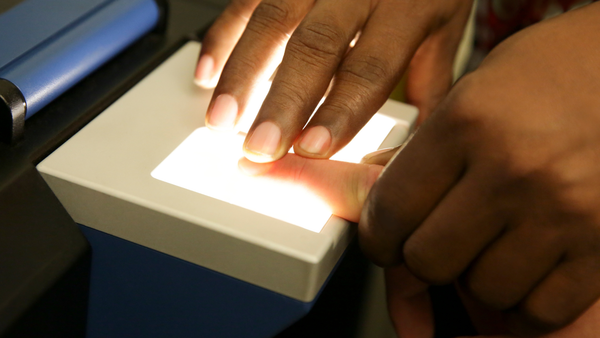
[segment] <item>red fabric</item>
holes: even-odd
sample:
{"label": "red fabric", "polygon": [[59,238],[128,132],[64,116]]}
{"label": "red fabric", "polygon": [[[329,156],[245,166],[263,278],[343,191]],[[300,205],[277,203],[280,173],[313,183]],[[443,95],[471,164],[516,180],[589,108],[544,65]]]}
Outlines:
{"label": "red fabric", "polygon": [[570,10],[573,6],[586,1],[578,0],[479,0],[476,22],[477,26],[477,30],[475,42],[475,48],[480,52],[486,53],[507,37],[520,30],[528,26],[541,21],[552,7],[550,6],[557,6],[564,11]]}

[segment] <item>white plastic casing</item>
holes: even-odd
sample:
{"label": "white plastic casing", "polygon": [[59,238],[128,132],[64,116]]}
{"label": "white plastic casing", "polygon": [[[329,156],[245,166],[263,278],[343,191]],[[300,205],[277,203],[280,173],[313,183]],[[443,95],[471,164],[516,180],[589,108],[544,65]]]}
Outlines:
{"label": "white plastic casing", "polygon": [[[355,233],[355,226],[337,217],[330,217],[319,233],[317,227],[311,231],[284,221],[154,178],[151,174],[178,146],[196,130],[204,126],[204,113],[213,92],[198,88],[193,82],[193,75],[201,44],[189,42],[42,162],[38,165],[38,169],[75,221],[84,225],[304,302],[313,300]],[[378,113],[394,118],[397,123],[380,147],[398,145],[407,137],[418,111],[413,107],[389,100]]]}

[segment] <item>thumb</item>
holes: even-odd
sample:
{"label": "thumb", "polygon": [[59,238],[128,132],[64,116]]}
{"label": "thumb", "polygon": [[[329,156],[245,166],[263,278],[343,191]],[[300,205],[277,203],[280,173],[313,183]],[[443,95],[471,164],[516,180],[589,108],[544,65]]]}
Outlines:
{"label": "thumb", "polygon": [[292,154],[288,154],[280,160],[268,163],[258,163],[252,162],[245,158],[240,159],[238,164],[241,171],[251,176],[263,175],[305,186],[329,205],[335,215],[353,222],[359,222],[362,207],[371,188],[383,170],[383,166],[371,164],[358,164],[322,159],[311,159]]}

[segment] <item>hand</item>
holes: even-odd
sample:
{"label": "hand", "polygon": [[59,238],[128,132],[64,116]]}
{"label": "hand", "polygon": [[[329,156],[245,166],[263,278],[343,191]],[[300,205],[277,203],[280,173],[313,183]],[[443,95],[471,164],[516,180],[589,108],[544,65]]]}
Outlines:
{"label": "hand", "polygon": [[[433,312],[426,284],[417,279],[403,266],[386,269],[386,284],[388,304],[388,309],[398,337],[421,338],[433,338],[435,332],[434,327]],[[504,321],[502,312],[491,310],[483,306],[467,294],[458,292],[473,324],[481,336],[477,338],[516,338],[519,337],[509,333]],[[600,329],[600,300],[593,305],[571,324],[559,330],[540,336],[540,338],[596,338]]]}
{"label": "hand", "polygon": [[[317,192],[332,208],[334,214],[342,216],[352,221],[358,221],[362,206],[376,178],[384,167],[376,164],[385,164],[395,152],[394,150],[367,157],[366,164],[353,164],[340,162],[308,159],[292,154],[286,155],[282,160],[272,163],[260,164],[244,159],[240,160],[240,166],[243,171],[252,175],[267,175],[275,178],[293,181],[306,186]],[[422,338],[431,338],[434,334],[433,314],[426,284],[417,279],[403,266],[386,269],[386,285],[389,311],[399,337]],[[505,331],[503,322],[497,322],[501,317],[501,313],[484,308],[469,296],[459,292],[475,326],[481,333],[494,335],[485,338],[515,338],[510,335],[497,335]],[[600,303],[599,301],[572,324],[542,338],[595,338],[600,330]]]}
{"label": "hand", "polygon": [[[296,153],[306,157],[328,158],[348,143],[385,101],[410,63],[408,95],[425,115],[444,97],[451,85],[453,60],[472,6],[471,0],[233,0],[205,36],[196,74],[197,83],[210,88],[220,76],[206,115],[206,125],[213,129],[231,130],[245,111],[252,95],[273,73],[278,62],[282,59],[271,88],[248,134],[244,146],[246,156],[254,162],[269,162],[283,157],[293,145]],[[331,79],[335,78],[326,99],[308,125],[304,127],[310,116],[330,85]],[[360,37],[353,48],[348,48],[359,33]]]}
{"label": "hand", "polygon": [[[480,333],[486,335],[476,336],[479,338],[515,338],[518,337],[508,333],[502,321],[503,313],[496,311],[490,311],[471,299],[466,295],[462,294],[461,297],[474,325]],[[543,335],[539,338],[593,338],[597,337],[600,330],[600,301],[598,301],[593,305],[571,324],[561,329],[548,334]],[[412,338],[419,338],[417,335]]]}
{"label": "hand", "polygon": [[430,284],[444,284],[459,279],[467,294],[486,307],[500,311],[504,314],[509,332],[522,335],[535,335],[558,329],[570,323],[594,303],[600,294],[600,135],[600,4],[593,4],[526,29],[510,38],[493,51],[478,70],[462,79],[383,173],[371,190],[359,226],[359,238],[364,252],[378,264],[388,267],[402,262],[413,275]]}

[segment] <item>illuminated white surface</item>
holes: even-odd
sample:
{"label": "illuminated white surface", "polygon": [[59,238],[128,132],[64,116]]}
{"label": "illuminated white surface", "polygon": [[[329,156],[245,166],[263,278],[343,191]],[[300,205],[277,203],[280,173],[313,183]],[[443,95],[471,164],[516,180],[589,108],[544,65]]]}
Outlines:
{"label": "illuminated white surface", "polygon": [[168,183],[260,213],[304,228],[319,233],[331,215],[329,207],[316,196],[301,186],[275,180],[264,177],[252,177],[244,175],[238,170],[237,163],[242,156],[242,147],[244,136],[214,132],[205,127],[196,130],[163,161],[152,173],[153,177]]}
{"label": "illuminated white surface", "polygon": [[361,130],[347,146],[330,158],[333,160],[356,163],[359,163],[362,158],[369,153],[378,150],[381,145],[396,124],[395,120],[387,116],[380,114],[375,114],[371,119]]}
{"label": "illuminated white surface", "polygon": [[[242,147],[244,139],[244,135],[215,132],[204,127],[196,130],[179,145],[151,174],[154,178],[237,206],[242,207],[315,232],[320,232],[331,215],[331,208],[317,196],[302,186],[261,176],[253,177],[242,174],[237,167],[238,160],[243,157]],[[381,115],[376,115],[361,131],[356,138],[332,158],[337,160],[358,163],[364,155],[378,148],[395,124],[394,119]]]}

